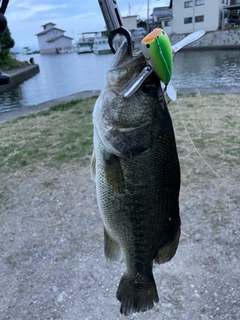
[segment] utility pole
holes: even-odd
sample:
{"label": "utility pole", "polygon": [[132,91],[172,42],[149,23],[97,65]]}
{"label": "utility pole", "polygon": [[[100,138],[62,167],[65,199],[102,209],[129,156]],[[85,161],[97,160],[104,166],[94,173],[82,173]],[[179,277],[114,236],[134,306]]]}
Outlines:
{"label": "utility pole", "polygon": [[129,2],[129,16],[131,16],[131,7]]}
{"label": "utility pole", "polygon": [[149,34],[150,29],[149,31],[149,0],[147,2],[147,31]]}

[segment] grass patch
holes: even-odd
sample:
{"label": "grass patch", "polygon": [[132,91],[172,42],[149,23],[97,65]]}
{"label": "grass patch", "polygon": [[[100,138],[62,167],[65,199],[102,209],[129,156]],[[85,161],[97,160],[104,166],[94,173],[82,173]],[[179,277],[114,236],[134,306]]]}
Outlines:
{"label": "grass patch", "polygon": [[[213,173],[195,151],[187,135],[182,123],[178,105],[179,103],[181,113],[190,136],[198,150],[204,158],[223,179],[232,176],[239,179],[240,175],[240,118],[239,95],[223,94],[192,94],[190,95],[179,95],[178,103],[170,103],[169,108],[172,117],[180,160],[182,172],[183,184],[189,184],[195,180],[201,181],[201,177],[206,180],[206,177],[216,177]],[[200,171],[200,175],[197,176],[196,172]]]}
{"label": "grass patch", "polygon": [[92,152],[92,138],[93,133],[92,124],[92,113],[96,97],[83,100],[70,102],[65,104],[61,104],[35,114],[33,114],[0,124],[0,132],[1,136],[0,149],[0,166],[1,170],[15,170],[22,167],[29,166],[37,167],[41,162],[41,165],[54,166],[58,167],[65,163],[73,160],[77,161],[81,164],[85,164]]}
{"label": "grass patch", "polygon": [[[17,169],[29,167],[33,169],[41,165],[59,168],[62,164],[74,161],[80,165],[89,163],[93,147],[92,142],[93,138],[92,113],[96,97],[61,104],[41,112],[0,124],[0,171],[5,174],[16,171]],[[204,158],[222,178],[233,176],[235,180],[240,179],[240,118],[239,95],[223,94],[192,94],[188,95],[179,95],[178,101],[185,124],[196,147]],[[182,184],[187,185],[195,181],[200,182],[208,181],[208,177],[214,178],[215,176],[195,151],[184,129],[179,112],[177,103],[170,102],[169,109],[172,117],[182,172]]]}

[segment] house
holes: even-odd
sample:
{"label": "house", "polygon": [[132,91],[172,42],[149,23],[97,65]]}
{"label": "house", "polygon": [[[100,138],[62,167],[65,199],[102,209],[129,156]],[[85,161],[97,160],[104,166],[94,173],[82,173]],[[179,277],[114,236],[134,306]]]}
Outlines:
{"label": "house", "polygon": [[141,28],[139,27],[146,29],[147,29],[147,25],[146,21],[144,21],[140,19],[138,19],[137,22],[137,28]]}
{"label": "house", "polygon": [[161,24],[164,29],[169,35],[174,34],[184,34],[193,32],[202,29],[206,31],[215,31],[222,28],[224,18],[226,15],[225,11],[231,7],[240,7],[240,0],[171,0],[169,6],[170,7],[156,8],[153,9],[153,13],[154,23]]}
{"label": "house", "polygon": [[123,26],[129,30],[130,31],[132,31],[136,29],[137,27],[137,15],[134,15],[130,16],[122,17]]}
{"label": "house", "polygon": [[169,26],[171,25],[172,15],[172,9],[169,5],[168,7],[161,7],[153,8],[153,14],[152,12],[153,22],[152,29],[157,27],[164,28],[164,29]]}
{"label": "house", "polygon": [[43,31],[42,31],[37,34],[40,52],[41,54],[52,53],[58,53],[62,51],[67,51],[72,49],[72,42],[73,38],[64,35],[65,31],[55,27],[55,24],[50,22],[50,23],[45,24],[41,27],[43,27]]}
{"label": "house", "polygon": [[240,0],[232,0],[230,1],[226,1],[226,5],[223,6],[222,21],[222,28],[228,27],[231,26],[239,26],[240,24]]}

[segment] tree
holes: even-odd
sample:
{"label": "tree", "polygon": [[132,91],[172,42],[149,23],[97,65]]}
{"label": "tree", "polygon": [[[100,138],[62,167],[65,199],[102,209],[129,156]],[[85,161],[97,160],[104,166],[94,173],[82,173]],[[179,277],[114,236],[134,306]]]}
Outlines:
{"label": "tree", "polygon": [[0,33],[1,53],[0,51],[0,65],[7,65],[11,59],[10,50],[10,49],[14,47],[15,43],[11,36],[11,34],[8,28],[9,27],[7,27],[4,32]]}

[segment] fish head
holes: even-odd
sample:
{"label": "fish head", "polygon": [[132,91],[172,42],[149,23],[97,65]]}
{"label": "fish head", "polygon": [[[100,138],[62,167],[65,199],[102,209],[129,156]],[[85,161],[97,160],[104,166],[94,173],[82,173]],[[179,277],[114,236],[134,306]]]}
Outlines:
{"label": "fish head", "polygon": [[118,94],[122,94],[130,83],[137,77],[144,67],[145,67],[146,63],[142,54],[141,50],[135,50],[132,55],[129,54],[128,49],[127,43],[125,40],[118,49],[116,53],[113,57],[112,62],[106,76],[105,87],[113,91]]}
{"label": "fish head", "polygon": [[[159,79],[155,73],[151,73],[147,79],[142,84],[136,92],[127,99],[123,97],[126,89],[139,75],[146,65],[146,62],[142,54],[141,50],[134,51],[132,55],[129,55],[126,41],[118,49],[113,58],[112,63],[105,77],[104,85],[94,107],[93,116],[94,134],[95,140],[99,139],[108,153],[112,153],[119,157],[125,158],[136,154],[136,150],[135,145],[137,145],[137,150],[146,150],[150,149],[152,133],[148,135],[146,132],[146,127],[151,127],[154,131],[153,121],[155,124],[155,117],[156,109],[159,105],[158,101],[160,96],[164,99],[163,97]],[[135,141],[139,139],[142,140],[138,143]],[[95,141],[96,147],[99,143]]]}
{"label": "fish head", "polygon": [[142,39],[141,44],[141,49],[143,54],[146,61],[152,68],[162,82],[167,85],[171,80],[173,65],[173,58],[171,44],[166,32],[159,28],[155,29]]}

